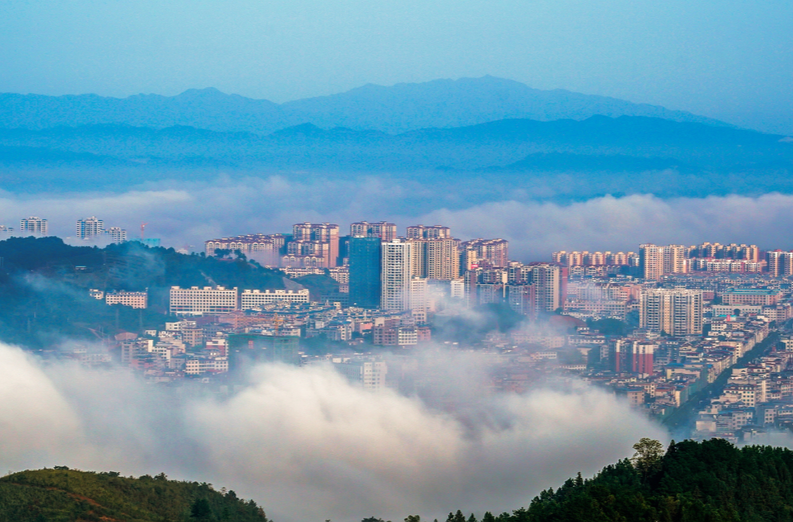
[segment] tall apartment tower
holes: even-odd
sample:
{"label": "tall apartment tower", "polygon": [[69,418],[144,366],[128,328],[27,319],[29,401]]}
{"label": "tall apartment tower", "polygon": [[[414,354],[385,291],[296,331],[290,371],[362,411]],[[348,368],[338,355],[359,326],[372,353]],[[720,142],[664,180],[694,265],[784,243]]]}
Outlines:
{"label": "tall apartment tower", "polygon": [[649,280],[658,281],[664,273],[664,257],[663,248],[652,244],[641,244],[639,253],[640,259],[640,268],[644,279]]}
{"label": "tall apartment tower", "polygon": [[418,324],[422,324],[427,322],[428,294],[428,290],[427,279],[415,277],[411,277],[410,286],[410,291],[409,306],[412,315]]}
{"label": "tall apartment tower", "polygon": [[378,308],[380,304],[381,282],[381,241],[379,237],[358,237],[352,236],[349,241],[349,299],[350,305],[366,308]]}
{"label": "tall apartment tower", "polygon": [[772,251],[768,251],[766,254],[767,262],[767,270],[770,276],[775,277],[779,277],[783,275],[783,256],[784,252],[780,250],[776,250]]}
{"label": "tall apartment tower", "polygon": [[505,267],[508,263],[508,240],[500,239],[476,239],[464,242],[460,245],[461,251],[466,252],[469,248],[475,253],[475,257],[480,261],[494,267]]}
{"label": "tall apartment tower", "polygon": [[612,360],[612,368],[616,373],[625,372],[629,372],[641,374],[653,374],[653,365],[654,353],[657,349],[658,345],[653,343],[641,341],[619,340],[615,344],[615,348]]}
{"label": "tall apartment tower", "polygon": [[119,227],[111,227],[105,231],[110,237],[112,243],[122,243],[127,241],[127,231]]}
{"label": "tall apartment tower", "polygon": [[563,305],[562,271],[560,266],[547,263],[530,264],[529,280],[534,287],[533,297],[534,301],[533,306],[535,312],[553,312]]}
{"label": "tall apartment tower", "polygon": [[382,242],[381,267],[381,293],[380,308],[389,311],[402,311],[410,309],[411,271],[411,255],[412,247],[411,243],[398,239],[388,242]]}
{"label": "tall apartment tower", "polygon": [[451,237],[451,232],[449,227],[416,225],[407,228],[407,238],[412,245],[412,274],[418,277],[437,280],[451,280],[459,277],[460,269],[460,241]]}
{"label": "tall apartment tower", "polygon": [[397,224],[385,222],[384,221],[372,223],[371,223],[365,221],[361,222],[352,223],[350,227],[350,237],[377,237],[384,241],[392,241],[397,238]]}
{"label": "tall apartment tower", "polygon": [[407,232],[406,237],[410,239],[447,239],[452,237],[451,232],[449,227],[437,225],[433,226],[416,225],[407,227]]}
{"label": "tall apartment tower", "polygon": [[702,290],[674,289],[655,289],[642,291],[640,301],[640,326],[654,332],[663,332],[671,336],[700,335],[702,331]]}
{"label": "tall apartment tower", "polygon": [[104,233],[104,224],[103,220],[98,219],[94,216],[76,221],[76,237],[80,239],[93,239]]}
{"label": "tall apartment tower", "polygon": [[40,236],[46,236],[48,233],[48,223],[47,219],[40,218],[34,216],[20,220],[20,234],[30,234]]}
{"label": "tall apartment tower", "polygon": [[686,259],[686,248],[682,245],[669,245],[663,247],[663,266],[664,274],[674,274],[685,273],[687,272]]}
{"label": "tall apartment tower", "polygon": [[335,224],[325,223],[317,224],[307,223],[293,224],[293,242],[316,242],[328,244],[327,250],[322,249],[322,255],[326,261],[325,266],[329,268],[337,266],[337,261],[339,253],[339,226]]}

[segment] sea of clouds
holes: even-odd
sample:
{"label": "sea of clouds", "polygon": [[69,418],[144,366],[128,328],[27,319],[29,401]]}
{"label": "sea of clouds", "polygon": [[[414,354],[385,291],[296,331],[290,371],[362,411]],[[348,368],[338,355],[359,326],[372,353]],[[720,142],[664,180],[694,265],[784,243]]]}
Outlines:
{"label": "sea of clouds", "polygon": [[[351,384],[331,367],[314,366],[302,368],[271,365],[256,367],[243,388],[227,398],[157,387],[142,381],[122,369],[99,371],[65,363],[43,365],[18,348],[0,343],[0,469],[11,471],[61,465],[87,470],[118,471],[125,475],[167,473],[171,478],[202,481],[234,489],[239,495],[256,500],[277,521],[331,520],[356,521],[370,515],[398,521],[410,514],[442,518],[451,510],[499,512],[525,506],[541,490],[557,486],[580,471],[589,476],[607,464],[632,455],[631,447],[640,437],[669,438],[661,428],[611,394],[579,384],[563,391],[545,388],[524,394],[492,395],[466,405],[465,414],[436,410],[415,396],[403,396],[392,390],[373,392]],[[446,376],[468,375],[472,388],[478,380],[471,371],[482,366],[460,357],[444,356]],[[449,378],[456,392],[465,394],[466,382]]]}
{"label": "sea of clouds", "polygon": [[532,191],[516,190],[484,200],[447,190],[433,194],[434,189],[413,181],[391,182],[384,178],[370,177],[303,180],[276,176],[236,179],[222,177],[211,183],[161,183],[122,192],[20,195],[0,191],[0,224],[18,227],[19,218],[34,215],[49,218],[51,233],[66,238],[74,235],[74,220],[96,215],[108,225],[126,227],[131,238],[138,237],[140,223],[147,222],[146,236],[162,238],[164,245],[200,251],[204,240],[237,234],[288,232],[294,222],[337,222],[345,233],[349,222],[390,220],[402,227],[418,223],[450,225],[456,238],[501,237],[511,241],[511,257],[526,261],[548,259],[553,250],[636,250],[640,243],[693,244],[704,241],[758,244],[762,248],[793,248],[793,240],[780,233],[793,227],[793,195],[774,193],[750,196],[744,195],[662,198],[650,194],[610,195],[562,201],[536,198]]}

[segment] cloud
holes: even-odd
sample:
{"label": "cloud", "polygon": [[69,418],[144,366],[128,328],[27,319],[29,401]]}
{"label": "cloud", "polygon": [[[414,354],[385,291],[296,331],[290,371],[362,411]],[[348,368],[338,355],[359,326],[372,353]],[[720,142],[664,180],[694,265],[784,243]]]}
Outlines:
{"label": "cloud", "polygon": [[75,219],[96,215],[108,225],[127,227],[130,237],[137,237],[140,223],[147,222],[146,236],[162,238],[165,245],[178,248],[187,245],[200,252],[206,239],[238,234],[288,232],[294,223],[306,221],[339,223],[344,234],[350,222],[362,220],[391,220],[402,227],[417,223],[449,225],[457,238],[502,237],[510,240],[512,257],[525,261],[549,259],[553,250],[636,250],[641,242],[688,244],[709,241],[758,244],[762,248],[793,248],[793,242],[780,236],[778,231],[793,227],[793,196],[776,193],[753,196],[726,196],[662,198],[651,195],[603,196],[564,202],[539,199],[543,188],[494,192],[472,185],[458,191],[442,190],[417,180],[344,176],[303,179],[297,173],[291,178],[280,176],[238,179],[222,177],[211,183],[178,183],[164,182],[121,193],[42,195],[23,196],[0,192],[0,224],[15,225],[22,216],[35,215],[49,218],[51,233],[65,237],[73,236]]}
{"label": "cloud", "polygon": [[[612,395],[581,385],[566,391],[542,389],[523,395],[494,395],[468,405],[464,416],[435,410],[416,397],[405,397],[393,391],[373,392],[352,385],[329,367],[259,366],[241,391],[224,399],[149,387],[123,371],[95,372],[72,365],[55,364],[43,369],[19,349],[0,344],[0,423],[4,443],[0,448],[0,468],[13,470],[57,465],[134,474],[165,472],[173,478],[203,481],[232,488],[247,498],[255,498],[275,520],[359,520],[372,514],[394,520],[412,513],[441,518],[451,509],[474,512],[511,510],[527,504],[540,490],[554,486],[581,470],[585,475],[631,453],[630,445],[643,436],[665,439],[665,432]],[[454,366],[460,356],[438,358]]]}

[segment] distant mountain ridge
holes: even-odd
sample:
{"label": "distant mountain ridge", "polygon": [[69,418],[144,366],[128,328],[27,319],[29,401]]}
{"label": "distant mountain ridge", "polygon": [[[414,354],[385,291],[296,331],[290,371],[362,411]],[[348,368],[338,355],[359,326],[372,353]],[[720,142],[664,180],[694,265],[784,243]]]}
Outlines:
{"label": "distant mountain ridge", "polygon": [[59,96],[0,94],[0,127],[29,129],[106,124],[117,124],[156,128],[187,126],[222,132],[251,132],[263,135],[307,123],[323,128],[344,127],[355,130],[373,130],[394,134],[427,128],[446,128],[466,126],[513,118],[549,121],[564,119],[583,120],[598,115],[611,117],[628,116],[644,116],[676,121],[726,126],[721,122],[689,113],[646,104],[638,104],[614,98],[582,94],[564,90],[537,90],[515,81],[486,76],[481,78],[464,78],[456,80],[438,80],[422,83],[403,83],[388,87],[370,84],[339,94],[304,99],[278,104],[270,101],[223,93],[213,88],[188,90],[176,96],[143,94],[122,98],[104,97],[92,94]]}

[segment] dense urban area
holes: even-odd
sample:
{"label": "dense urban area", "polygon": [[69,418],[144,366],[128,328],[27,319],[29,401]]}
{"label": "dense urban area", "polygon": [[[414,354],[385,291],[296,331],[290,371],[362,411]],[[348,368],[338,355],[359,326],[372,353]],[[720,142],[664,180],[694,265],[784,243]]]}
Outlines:
{"label": "dense urban area", "polygon": [[[161,248],[156,238],[146,238],[143,224],[140,239],[128,240],[126,231],[93,217],[77,221],[75,237],[87,246],[69,246],[49,235],[47,219],[32,217],[21,220],[19,230],[0,225],[0,271],[4,273],[5,320],[34,335],[41,319],[28,300],[24,314],[13,308],[13,280],[52,294],[65,290],[42,290],[42,279],[74,289],[71,309],[95,303],[83,313],[99,317],[99,323],[73,323],[85,331],[56,348],[41,346],[35,352],[44,359],[72,359],[94,367],[120,364],[155,384],[197,383],[220,393],[230,393],[252,365],[264,361],[295,365],[331,364],[352,381],[372,391],[387,388],[424,395],[444,373],[444,357],[413,357],[416,353],[450,351],[476,354],[487,371],[481,388],[489,392],[521,393],[539,385],[565,386],[580,380],[617,395],[683,435],[698,439],[723,438],[733,442],[760,441],[776,431],[793,431],[793,336],[787,326],[793,314],[789,277],[793,275],[793,252],[759,249],[756,245],[707,243],[692,246],[639,244],[636,252],[549,251],[547,260],[527,263],[510,260],[507,240],[499,238],[459,240],[444,226],[409,226],[402,237],[394,223],[355,222],[344,236],[336,223],[297,223],[289,234],[272,233],[207,239],[201,253]],[[152,262],[167,264],[156,281],[164,288],[145,287]],[[43,248],[58,252],[53,260],[26,261]],[[466,397],[431,396],[447,409]],[[177,278],[168,262],[192,267]]]}

